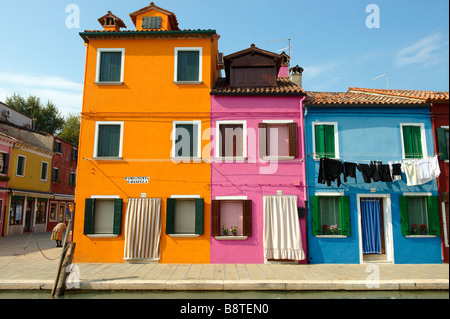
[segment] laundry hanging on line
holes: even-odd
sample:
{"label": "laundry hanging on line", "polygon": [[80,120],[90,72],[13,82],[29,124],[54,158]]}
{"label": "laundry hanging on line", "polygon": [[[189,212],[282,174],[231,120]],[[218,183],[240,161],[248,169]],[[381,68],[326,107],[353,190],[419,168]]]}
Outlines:
{"label": "laundry hanging on line", "polygon": [[422,185],[440,176],[440,171],[437,156],[431,158],[406,160],[394,163],[390,160],[387,165],[380,161],[372,161],[368,164],[362,164],[326,158],[320,158],[318,183],[324,184],[327,183],[327,186],[331,186],[331,182],[337,182],[338,188],[341,184],[341,174],[343,174],[344,182],[347,182],[348,177],[354,178],[357,184],[356,169],[361,172],[365,183],[380,182],[393,182],[404,179],[402,173],[405,173],[408,186]]}

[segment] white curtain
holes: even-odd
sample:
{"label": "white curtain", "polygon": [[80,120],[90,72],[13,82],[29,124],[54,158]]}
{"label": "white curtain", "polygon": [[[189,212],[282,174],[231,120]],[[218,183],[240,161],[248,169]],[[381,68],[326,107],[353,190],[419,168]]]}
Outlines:
{"label": "white curtain", "polygon": [[297,206],[297,196],[263,196],[264,214],[264,249],[265,259],[298,260],[305,260],[305,255],[302,247],[302,243]]}
{"label": "white curtain", "polygon": [[162,228],[161,219],[161,198],[129,198],[128,201],[125,226],[125,235],[124,260],[140,259],[160,259],[160,240]]}

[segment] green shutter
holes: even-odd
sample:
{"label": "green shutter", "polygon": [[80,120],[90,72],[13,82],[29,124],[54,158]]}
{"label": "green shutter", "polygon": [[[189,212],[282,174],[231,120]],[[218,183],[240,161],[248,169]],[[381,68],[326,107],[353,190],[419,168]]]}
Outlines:
{"label": "green shutter", "polygon": [[319,201],[320,197],[318,196],[311,196],[311,203],[310,201],[311,209],[311,233],[313,236],[318,235],[320,235],[320,225],[319,210],[320,206]]}
{"label": "green shutter", "polygon": [[428,218],[428,223],[429,235],[439,235],[441,234],[440,219],[439,198],[438,196],[430,196],[427,198]]}
{"label": "green shutter", "polygon": [[122,52],[102,52],[101,55],[100,67],[100,71],[99,82],[120,82],[121,78],[121,70],[122,56]]}
{"label": "green shutter", "polygon": [[85,200],[85,208],[84,229],[84,235],[94,234],[94,217],[95,203],[95,199],[91,199],[89,198]]}
{"label": "green shutter", "polygon": [[325,134],[323,125],[316,125],[315,128],[315,149],[316,157],[324,157],[325,149],[325,145],[324,140],[325,142],[324,134]]}
{"label": "green shutter", "polygon": [[[177,156],[182,157],[193,157],[197,153],[198,143],[197,134],[198,126],[193,124],[176,124],[176,130],[181,129],[179,134],[177,130],[177,138],[176,143],[178,149]],[[189,135],[189,142],[183,141],[183,137],[186,137],[186,134],[185,129]],[[184,149],[184,147],[189,147],[189,151]],[[182,143],[179,146],[178,143]]]}
{"label": "green shutter", "polygon": [[351,228],[350,207],[350,197],[348,196],[340,196],[339,199],[339,203],[340,223],[341,235],[347,236],[351,236]]}
{"label": "green shutter", "polygon": [[325,142],[324,140],[325,148],[325,157],[330,158],[334,158],[336,157],[335,152],[335,137],[334,126],[332,125],[325,125],[324,128],[324,132]]}
{"label": "green shutter", "polygon": [[114,202],[114,219],[113,234],[116,235],[121,235],[122,225],[122,219],[123,203],[123,199],[115,199]]}
{"label": "green shutter", "polygon": [[167,201],[166,221],[166,234],[174,234],[175,230],[175,205],[176,199],[168,198]]}
{"label": "green shutter", "polygon": [[121,125],[100,125],[98,135],[98,148],[97,157],[119,157],[120,141],[120,137]]}
{"label": "green shutter", "polygon": [[195,234],[199,235],[203,235],[204,231],[204,199],[200,198],[195,200]]}
{"label": "green shutter", "polygon": [[199,81],[199,51],[178,51],[177,81]]}
{"label": "green shutter", "polygon": [[421,130],[420,126],[403,126],[403,132],[404,146],[405,158],[422,158],[423,156],[422,151]]}
{"label": "green shutter", "polygon": [[439,150],[439,155],[441,160],[448,160],[449,158],[449,152],[447,144],[447,135],[446,131],[449,129],[442,128],[438,128],[437,131],[438,142]]}
{"label": "green shutter", "polygon": [[401,226],[401,231],[403,236],[411,235],[410,234],[409,216],[408,201],[408,197],[406,196],[400,196],[399,199],[400,212]]}

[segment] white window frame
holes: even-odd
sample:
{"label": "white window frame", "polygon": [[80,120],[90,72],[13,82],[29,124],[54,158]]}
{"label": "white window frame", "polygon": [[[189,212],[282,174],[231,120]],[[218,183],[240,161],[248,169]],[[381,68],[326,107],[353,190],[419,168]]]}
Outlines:
{"label": "white window frame", "polygon": [[[200,199],[201,197],[201,195],[171,195],[170,199],[179,199],[183,200]],[[183,234],[179,233],[181,234],[168,234],[169,237],[178,238],[176,237],[194,238],[198,237],[201,235],[195,234],[190,234],[192,233],[187,234]]]}
{"label": "white window frame", "polygon": [[[25,177],[26,167],[26,156],[18,154],[17,158],[16,173],[15,171],[16,175],[16,176],[21,177]],[[18,167],[19,163],[19,157],[22,157],[23,159],[23,175],[18,175],[17,173],[19,166]]]}
{"label": "white window frame", "polygon": [[320,125],[332,125],[334,126],[335,146],[335,157],[331,159],[340,159],[339,144],[338,123],[339,122],[324,122],[318,121],[316,122],[312,122],[312,138],[313,146],[312,144],[313,150],[313,158],[318,161],[320,160],[320,156],[319,158],[316,153],[315,132],[315,126]]}
{"label": "white window frame", "polygon": [[[218,160],[222,160],[226,162],[228,160],[234,160],[243,161],[248,158],[247,157],[247,121],[245,120],[226,120],[222,121],[216,121],[216,134],[215,141],[216,139],[215,150],[215,158]],[[222,124],[226,125],[228,124],[232,124],[243,125],[243,149],[242,156],[231,156],[225,157],[227,156],[222,156],[220,146],[220,141],[222,137],[220,133],[220,125],[223,125]]]}
{"label": "white window frame", "polygon": [[[279,124],[281,125],[285,124],[287,125],[295,122],[293,121],[295,120],[263,120],[262,123],[267,124],[268,124],[268,128],[266,134],[266,144],[267,142],[267,138],[269,137],[268,130],[270,125],[275,125]],[[292,160],[296,158],[293,156],[263,156],[263,159],[267,161],[274,160]],[[290,145],[290,140],[289,143]]]}
{"label": "white window frame", "polygon": [[[441,126],[440,128],[444,129],[449,130],[449,126]],[[444,160],[445,163],[449,163],[449,160]],[[447,151],[449,151],[448,149]]]}
{"label": "white window frame", "polygon": [[423,157],[421,158],[426,158],[428,155],[427,150],[427,146],[425,130],[425,124],[423,123],[400,123],[401,142],[402,148],[402,158],[403,160],[407,160],[409,159],[405,157],[405,150],[403,132],[403,127],[406,126],[415,126],[420,127],[421,133],[421,137],[422,151]]}
{"label": "white window frame", "polygon": [[[96,199],[111,200],[120,199],[120,195],[91,195],[90,199]],[[86,236],[90,238],[114,238],[118,237],[118,235],[110,234],[90,234]]]}
{"label": "white window frame", "polygon": [[[199,120],[195,120],[193,121],[173,121],[172,134],[172,141],[171,156],[172,160],[186,162],[201,162],[201,153],[202,155],[201,149],[202,145],[201,132],[201,121]],[[176,133],[176,126],[179,124],[188,124],[197,125],[198,129],[197,134],[198,132],[197,141],[197,148],[196,153],[192,158],[188,156],[177,156],[175,152],[176,148],[176,142],[177,138]]]}
{"label": "white window frame", "polygon": [[[119,85],[123,84],[124,80],[124,75],[125,53],[125,48],[98,48],[97,51],[97,56],[95,82],[98,85]],[[122,54],[121,65],[121,75],[119,83],[115,81],[111,82],[110,81],[104,82],[100,82],[100,75],[101,57],[101,53],[103,53],[104,52],[119,52]]]}
{"label": "white window frame", "polygon": [[[123,142],[124,126],[124,122],[122,121],[97,121],[95,125],[95,132],[94,145],[93,156],[96,160],[107,159],[122,159],[123,151]],[[98,157],[98,141],[99,129],[100,125],[120,125],[120,138],[119,153],[118,157]]]}
{"label": "white window frame", "polygon": [[[174,57],[175,55],[174,68],[174,83],[179,84],[201,84],[202,82],[202,66],[203,48],[201,47],[175,47],[175,52]],[[178,52],[180,52],[181,51],[198,51],[199,53],[199,79],[196,81],[178,81],[177,77],[178,73]]]}
{"label": "white window frame", "polygon": [[0,151],[0,156],[4,157],[3,156],[3,154],[7,154],[8,160],[7,158],[8,162],[7,163],[3,163],[3,168],[6,165],[8,165],[8,171],[4,174],[0,172],[0,175],[7,176],[8,174],[9,168],[10,156],[11,154],[9,153]]}
{"label": "white window frame", "polygon": [[[42,161],[41,164],[41,170],[40,179],[42,182],[46,182],[48,179],[48,173],[49,163],[45,161]],[[46,165],[47,163],[45,175],[45,179],[42,179],[43,164],[45,163]]]}

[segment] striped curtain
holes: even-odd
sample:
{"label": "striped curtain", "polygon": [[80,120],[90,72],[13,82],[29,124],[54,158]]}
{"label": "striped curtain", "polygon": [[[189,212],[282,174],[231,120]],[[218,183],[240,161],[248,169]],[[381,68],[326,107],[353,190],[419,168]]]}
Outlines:
{"label": "striped curtain", "polygon": [[297,196],[263,196],[264,212],[264,251],[265,259],[292,260],[305,260],[305,255],[302,247],[302,243],[297,206]]}
{"label": "striped curtain", "polygon": [[362,199],[361,202],[362,226],[362,234],[363,250],[363,254],[381,254],[381,220],[380,201],[377,199]]}
{"label": "striped curtain", "polygon": [[124,260],[142,259],[160,259],[160,240],[162,228],[161,217],[161,198],[129,198],[128,202],[125,225],[125,237]]}

